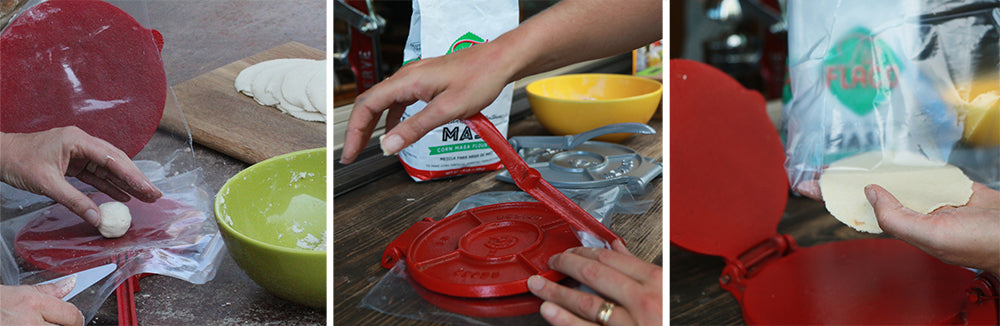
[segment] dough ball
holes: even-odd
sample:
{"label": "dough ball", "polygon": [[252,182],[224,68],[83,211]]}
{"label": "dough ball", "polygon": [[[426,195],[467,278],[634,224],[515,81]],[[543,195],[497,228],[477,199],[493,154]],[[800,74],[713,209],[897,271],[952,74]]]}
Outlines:
{"label": "dough ball", "polygon": [[947,205],[956,206],[965,205],[971,197],[973,182],[957,167],[941,162],[929,160],[921,155],[904,152],[889,152],[874,151],[839,160],[831,164],[820,177],[819,184],[828,211],[841,222],[859,231],[873,233],[882,233],[882,229],[878,225],[873,208],[865,196],[864,189],[868,184],[878,184],[895,196],[902,205],[920,213],[929,213],[936,209]]}
{"label": "dough ball", "polygon": [[98,228],[99,232],[106,238],[117,238],[123,236],[130,227],[132,218],[128,207],[120,202],[113,201],[99,205],[102,218]]}

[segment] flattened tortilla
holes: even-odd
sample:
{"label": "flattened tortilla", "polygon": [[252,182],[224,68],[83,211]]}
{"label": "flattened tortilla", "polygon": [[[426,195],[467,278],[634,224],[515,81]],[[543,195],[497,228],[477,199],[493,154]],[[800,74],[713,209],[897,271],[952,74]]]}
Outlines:
{"label": "flattened tortilla", "polygon": [[929,213],[936,209],[947,205],[956,206],[965,205],[971,197],[973,182],[958,168],[943,162],[933,161],[917,154],[902,152],[887,152],[884,157],[882,151],[874,151],[846,158],[832,163],[821,176],[819,182],[823,197],[829,212],[840,221],[859,231],[873,233],[881,233],[871,204],[867,200],[863,188],[870,184],[880,185],[895,196],[904,206],[920,213]]}

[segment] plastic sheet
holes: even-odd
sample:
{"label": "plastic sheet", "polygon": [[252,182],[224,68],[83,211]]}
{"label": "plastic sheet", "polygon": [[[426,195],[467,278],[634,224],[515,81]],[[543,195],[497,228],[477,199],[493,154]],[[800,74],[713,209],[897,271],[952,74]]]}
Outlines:
{"label": "plastic sheet", "polygon": [[786,166],[793,189],[818,178],[824,167],[841,158],[870,151],[905,151],[957,165],[972,179],[994,188],[1000,188],[1000,43],[1000,5],[995,1],[942,1],[920,0],[866,1],[850,0],[830,2],[792,2],[788,4],[790,88],[793,96],[784,109],[783,127],[786,134]]}
{"label": "plastic sheet", "polygon": [[[412,280],[406,272],[405,261],[399,261],[372,289],[362,300],[360,306],[394,316],[426,321],[463,325],[523,325],[546,324],[537,312],[542,301],[530,293],[497,298],[479,299],[458,298],[439,294],[424,288]],[[601,223],[608,224],[613,214],[642,214],[651,207],[652,202],[633,197],[625,186],[619,185],[602,188],[590,189],[560,189],[564,194],[583,208]],[[471,196],[461,201],[449,212],[449,216],[468,209],[500,203],[515,202],[535,202],[533,198],[526,193],[517,191],[483,193]],[[585,247],[600,247],[606,243],[583,232],[576,232]],[[570,279],[566,279],[562,283],[582,291],[594,292],[588,288]]]}
{"label": "plastic sheet", "polygon": [[[133,216],[133,227],[120,239],[104,239],[95,229],[61,205],[48,205],[4,221],[0,225],[3,241],[3,280],[6,285],[33,284],[108,263],[115,263],[119,266],[113,273],[70,301],[80,309],[89,321],[115,288],[129,277],[142,273],[150,273],[169,276],[200,285],[214,278],[224,246],[211,212],[212,195],[205,191],[206,186],[199,170],[167,177],[162,167],[154,162],[145,161],[138,164],[164,194],[156,203],[146,203],[135,200],[127,202]],[[37,206],[45,201],[32,202],[32,195],[15,190],[3,189],[4,198],[17,197],[13,202],[5,200],[4,204]],[[98,204],[112,200],[104,194],[85,189]]]}

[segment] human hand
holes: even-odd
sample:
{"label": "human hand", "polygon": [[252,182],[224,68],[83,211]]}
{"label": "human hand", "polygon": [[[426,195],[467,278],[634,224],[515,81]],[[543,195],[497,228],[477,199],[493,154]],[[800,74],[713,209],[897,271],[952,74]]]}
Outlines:
{"label": "human hand", "polygon": [[0,180],[20,189],[47,196],[66,207],[95,227],[100,224],[101,218],[98,207],[91,199],[68,183],[64,176],[75,177],[118,201],[125,202],[133,196],[145,202],[152,202],[162,196],[161,192],[152,184],[123,152],[104,140],[89,135],[78,128],[73,126],[50,129],[42,132],[19,134],[0,134],[0,151]]}
{"label": "human hand", "polygon": [[902,206],[893,195],[878,185],[870,185],[865,188],[866,196],[873,207],[880,227],[887,233],[905,241],[947,263],[963,266],[983,269],[1000,276],[1000,192],[974,182],[972,196],[966,205],[958,207],[946,206],[927,214],[921,214]]}
{"label": "human hand", "polygon": [[75,287],[76,276],[66,278],[55,283],[39,285],[5,286],[0,285],[0,318],[4,325],[84,325],[84,318],[81,312],[73,305],[60,299],[69,293]]}
{"label": "human hand", "polygon": [[[497,98],[513,72],[507,70],[505,65],[494,61],[491,43],[470,47],[454,53],[438,57],[426,58],[407,64],[395,74],[358,96],[349,119],[341,161],[344,165],[353,162],[369,139],[383,112],[387,110],[386,125],[387,134],[381,146],[388,154],[396,153],[418,140],[433,129],[450,121],[470,117],[490,104]],[[406,107],[419,100],[428,102],[424,109],[403,121],[399,121]]]}
{"label": "human hand", "polygon": [[550,323],[554,325],[599,324],[606,325],[662,325],[662,268],[639,259],[630,253],[620,241],[614,241],[611,249],[574,247],[549,259],[550,267],[577,280],[598,292],[615,304],[605,323],[599,320],[603,304],[609,302],[601,297],[568,288],[537,275],[530,277],[528,281],[529,291],[546,301],[541,305],[541,314]]}

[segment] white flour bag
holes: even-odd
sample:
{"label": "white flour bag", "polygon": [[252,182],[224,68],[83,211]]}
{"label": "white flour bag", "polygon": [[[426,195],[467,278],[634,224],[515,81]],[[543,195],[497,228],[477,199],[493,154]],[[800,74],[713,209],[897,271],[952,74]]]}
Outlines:
{"label": "white flour bag", "polygon": [[[520,21],[517,0],[414,0],[410,30],[404,51],[404,62],[444,55],[487,42],[516,27]],[[416,181],[424,181],[478,172],[501,169],[502,165],[493,151],[467,126],[457,119],[434,129],[412,145],[399,152],[400,159],[409,175]],[[495,101],[481,111],[505,137],[508,127],[513,88],[512,82],[506,86]],[[406,108],[401,119],[406,119],[425,107],[427,102],[419,101]]]}

